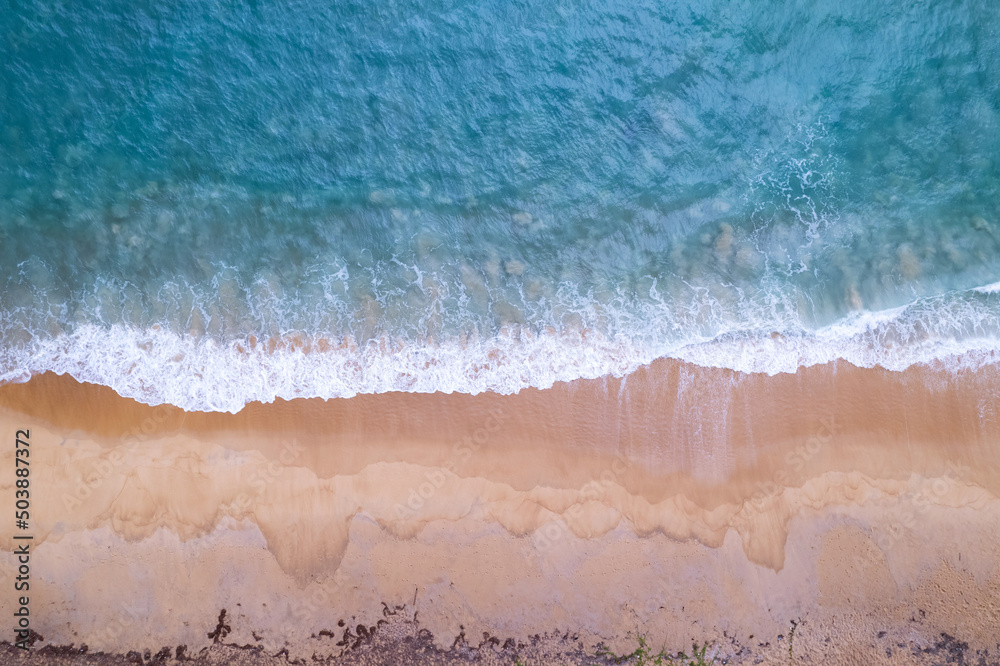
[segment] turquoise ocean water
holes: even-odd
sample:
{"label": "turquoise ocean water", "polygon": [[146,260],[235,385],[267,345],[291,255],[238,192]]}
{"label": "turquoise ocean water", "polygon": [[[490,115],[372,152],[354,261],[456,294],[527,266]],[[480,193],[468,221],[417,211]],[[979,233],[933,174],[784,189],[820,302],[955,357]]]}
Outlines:
{"label": "turquoise ocean water", "polygon": [[688,2],[234,1],[2,2],[0,6],[0,381],[18,381],[51,369],[152,404],[168,402],[190,409],[235,411],[251,400],[388,391],[512,391],[580,377],[621,374],[662,356],[748,371],[775,373],[836,359],[900,370],[916,362],[980,366],[1000,359],[1000,4],[978,2]]}

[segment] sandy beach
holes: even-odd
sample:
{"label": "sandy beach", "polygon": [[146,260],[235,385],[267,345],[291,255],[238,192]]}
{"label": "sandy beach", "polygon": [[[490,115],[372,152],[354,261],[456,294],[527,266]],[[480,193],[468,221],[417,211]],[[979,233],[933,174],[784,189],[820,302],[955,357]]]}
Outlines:
{"label": "sandy beach", "polygon": [[[764,663],[937,663],[943,635],[990,663],[999,655],[1000,563],[1000,374],[993,367],[961,373],[919,365],[902,372],[857,368],[843,362],[768,377],[661,360],[622,379],[581,380],[513,395],[398,393],[249,405],[238,414],[198,413],[140,404],[105,388],[50,374],[0,388],[0,423],[11,444],[3,449],[0,487],[13,498],[15,430],[30,429],[32,498],[31,625],[41,637],[34,647],[75,645],[116,655],[183,645],[188,655],[219,645],[261,647],[254,655],[347,660],[370,641],[356,629],[399,623],[440,651],[478,645],[502,663],[547,663],[570,635],[579,656],[632,652],[639,639],[674,654],[698,644],[721,660],[762,659]],[[0,586],[12,590],[17,570],[11,530],[4,534]],[[6,617],[14,611],[9,593],[0,600]]]}
{"label": "sandy beach", "polygon": [[56,2],[6,2],[0,12],[0,611],[0,664],[88,665],[407,666],[1000,665],[1000,3],[755,1],[457,2],[450,0],[243,2]]}

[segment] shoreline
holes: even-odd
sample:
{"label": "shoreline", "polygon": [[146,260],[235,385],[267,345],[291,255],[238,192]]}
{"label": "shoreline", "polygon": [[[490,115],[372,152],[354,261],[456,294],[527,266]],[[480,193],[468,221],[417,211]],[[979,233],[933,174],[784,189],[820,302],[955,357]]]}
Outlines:
{"label": "shoreline", "polygon": [[[920,366],[898,373],[837,363],[802,369],[794,375],[751,375],[662,359],[620,379],[581,380],[517,394],[383,394],[250,405],[238,414],[188,412],[139,404],[108,389],[49,374],[0,387],[2,431],[32,428],[34,560],[41,588],[33,600],[37,629],[49,646],[87,643],[91,651],[119,652],[186,643],[194,652],[211,644],[202,627],[226,607],[233,616],[234,641],[308,659],[310,636],[349,616],[374,625],[384,603],[415,608],[438,649],[447,649],[460,634],[502,636],[521,642],[541,631],[575,631],[586,650],[600,643],[623,655],[640,628],[673,651],[723,637],[776,636],[800,620],[853,644],[873,628],[931,647],[942,632],[992,655],[995,610],[1000,604],[1000,572],[992,554],[1000,550],[1000,407],[1000,373],[992,368],[957,373]],[[1,534],[0,587],[11,583],[13,541]],[[4,451],[0,484],[10,494],[14,454]],[[802,649],[821,654],[823,637],[799,630]],[[919,630],[909,619],[917,607],[927,613]]]}
{"label": "shoreline", "polygon": [[252,404],[315,398],[329,400],[387,393],[493,393],[504,395],[614,377],[621,379],[651,366],[672,363],[753,375],[797,375],[804,368],[843,366],[907,373],[913,368],[945,368],[958,373],[1000,368],[1000,321],[995,314],[1000,298],[991,284],[924,296],[877,311],[851,310],[817,328],[787,321],[752,317],[746,328],[731,330],[724,326],[709,339],[644,342],[649,329],[672,328],[678,323],[645,311],[638,330],[608,331],[567,311],[563,320],[529,326],[514,316],[493,335],[434,332],[414,339],[374,333],[378,313],[364,310],[370,335],[335,335],[295,331],[258,337],[232,319],[227,327],[245,332],[232,338],[209,335],[199,327],[184,332],[164,323],[138,328],[123,324],[86,324],[69,331],[60,323],[52,323],[58,334],[22,340],[5,351],[0,382],[16,382],[49,373],[70,374],[79,381],[112,387],[118,394],[151,404],[171,404],[191,412],[205,411],[235,414]]}

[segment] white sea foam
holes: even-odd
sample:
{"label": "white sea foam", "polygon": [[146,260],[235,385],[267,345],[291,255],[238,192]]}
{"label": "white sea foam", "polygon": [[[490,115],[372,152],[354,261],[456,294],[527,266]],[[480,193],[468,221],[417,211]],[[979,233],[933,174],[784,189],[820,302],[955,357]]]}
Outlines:
{"label": "white sea foam", "polygon": [[261,347],[249,349],[244,341],[221,346],[210,340],[194,341],[163,330],[141,331],[120,326],[106,329],[86,324],[73,333],[35,343],[13,368],[8,358],[0,382],[21,381],[44,371],[68,374],[81,381],[107,385],[120,394],[150,404],[172,403],[187,410],[238,412],[247,402],[306,397],[336,398],[393,391],[423,392],[512,393],[529,386],[550,387],[554,382],[610,374],[623,375],[647,361],[624,341],[600,339],[595,336],[536,336],[518,332],[500,335],[486,342],[399,345],[383,340],[360,347],[346,347],[323,351],[281,346],[269,352]]}
{"label": "white sea foam", "polygon": [[1000,362],[1000,301],[993,291],[978,290],[921,300],[895,310],[857,313],[816,331],[783,323],[781,331],[763,324],[724,332],[713,337],[652,343],[648,331],[657,324],[651,321],[642,334],[609,336],[590,331],[534,333],[515,327],[490,338],[418,343],[381,339],[362,345],[323,346],[303,336],[272,348],[242,340],[222,344],[209,338],[185,337],[158,327],[146,330],[119,325],[105,327],[84,324],[73,331],[0,349],[0,382],[23,381],[35,374],[51,371],[110,387],[122,395],[150,404],[171,403],[187,410],[237,412],[248,402],[313,397],[329,399],[393,391],[420,392],[513,393],[528,387],[547,388],[557,382],[608,375],[622,376],[660,357],[671,357],[707,367],[727,368],[748,373],[793,373],[800,368],[843,359],[857,366],[900,370],[919,363],[942,363],[959,370]]}
{"label": "white sea foam", "polygon": [[975,288],[974,291],[980,293],[987,294],[1000,293],[1000,281],[995,283]]}

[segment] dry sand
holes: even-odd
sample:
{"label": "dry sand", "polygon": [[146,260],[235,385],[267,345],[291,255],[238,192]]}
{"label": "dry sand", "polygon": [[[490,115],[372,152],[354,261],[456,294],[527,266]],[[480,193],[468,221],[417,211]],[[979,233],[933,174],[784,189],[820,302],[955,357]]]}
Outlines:
{"label": "dry sand", "polygon": [[[727,663],[943,663],[949,658],[1000,660],[1000,377],[993,368],[961,373],[925,367],[894,373],[837,363],[770,378],[661,360],[622,379],[582,380],[512,395],[388,394],[250,405],[237,415],[196,413],[135,403],[107,389],[48,374],[0,388],[0,492],[13,503],[15,430],[30,428],[32,503],[31,609],[36,648],[73,645],[120,655],[186,654],[227,661],[227,649],[259,662],[336,657],[345,663],[475,660],[485,663],[594,663],[600,649],[631,653],[641,635],[652,648],[676,652],[697,643]],[[13,617],[15,568],[13,518],[0,536],[0,617]],[[49,648],[47,660],[81,658]]]}

